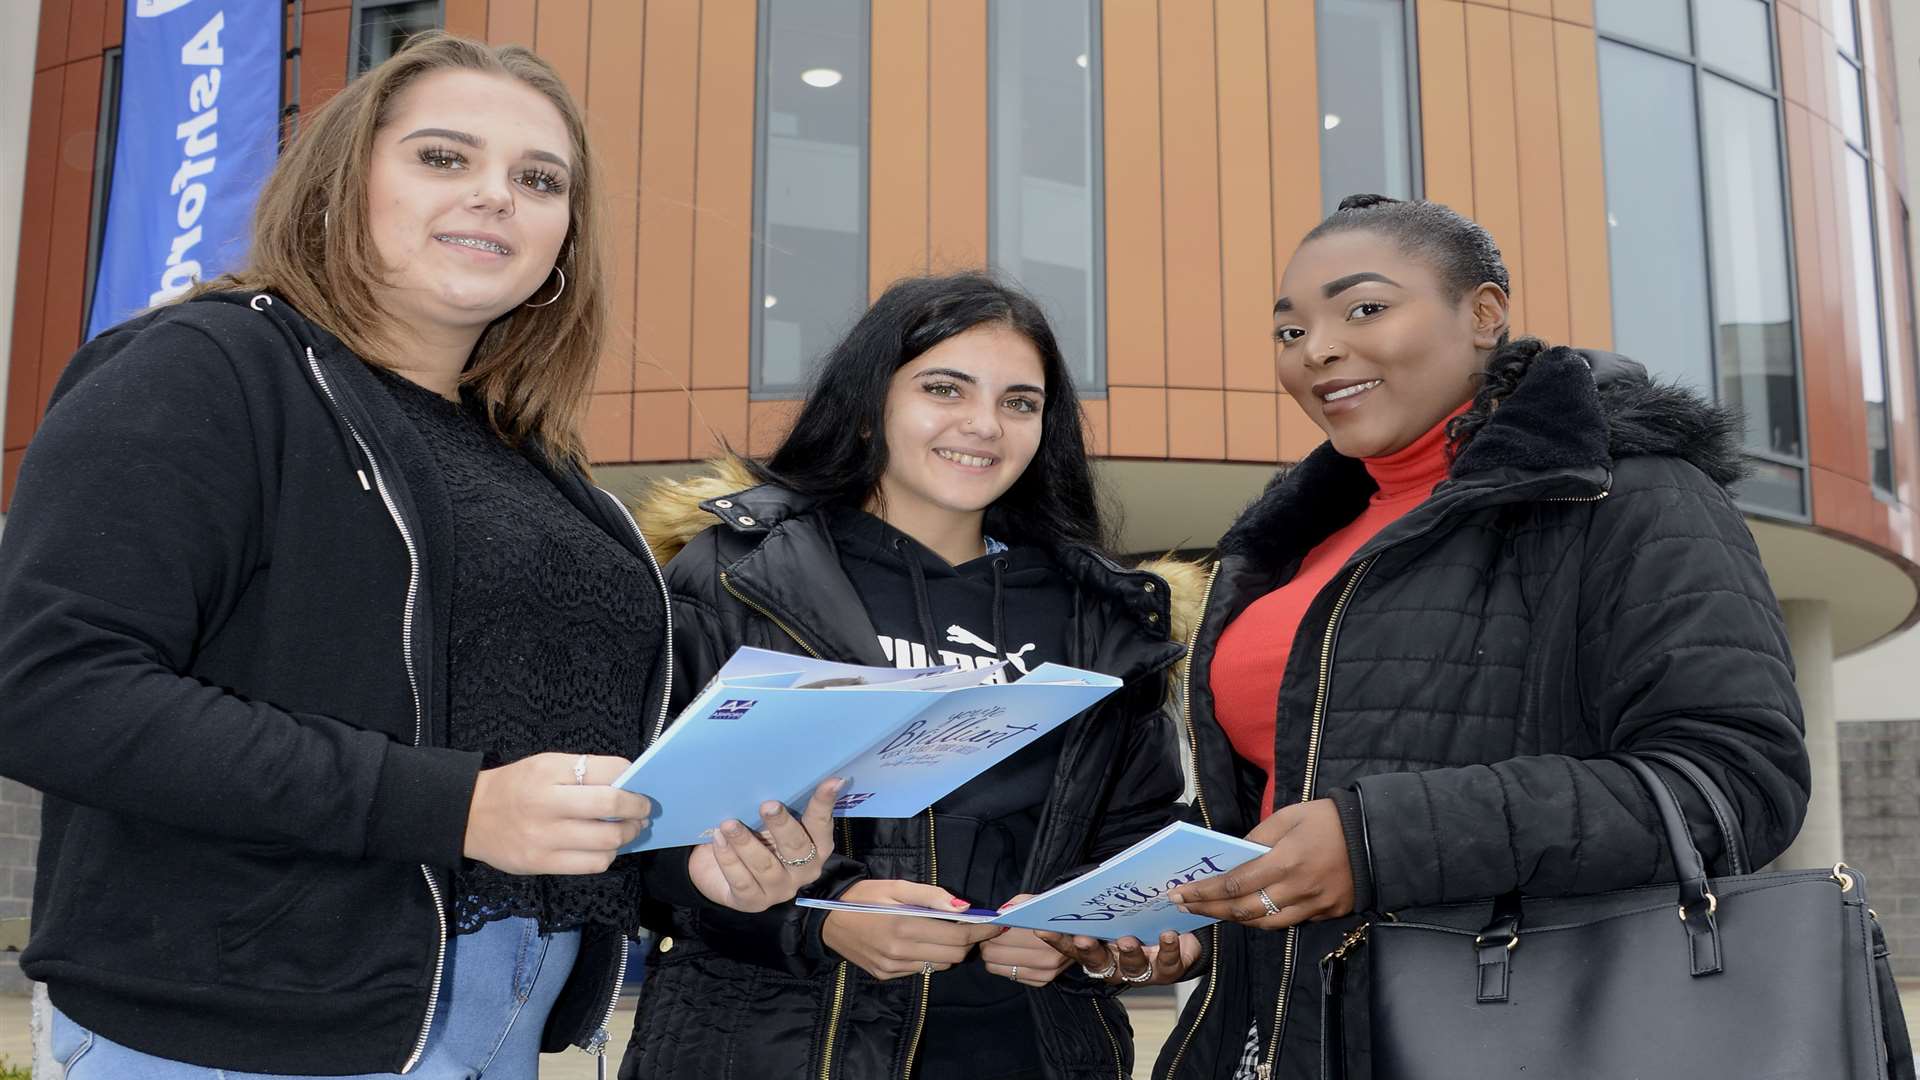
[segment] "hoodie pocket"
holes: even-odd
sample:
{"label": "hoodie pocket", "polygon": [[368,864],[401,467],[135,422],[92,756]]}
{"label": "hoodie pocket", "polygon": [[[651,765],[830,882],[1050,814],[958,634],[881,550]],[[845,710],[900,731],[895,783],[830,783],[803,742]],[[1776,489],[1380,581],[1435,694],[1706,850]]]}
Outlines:
{"label": "hoodie pocket", "polygon": [[[294,862],[267,887],[229,913],[218,925],[219,962],[222,981],[277,989],[331,991],[418,980],[414,951],[386,947],[395,934],[409,928],[429,941],[439,925],[424,902],[425,890],[417,868],[386,863]],[[409,884],[421,894],[410,904]]]}

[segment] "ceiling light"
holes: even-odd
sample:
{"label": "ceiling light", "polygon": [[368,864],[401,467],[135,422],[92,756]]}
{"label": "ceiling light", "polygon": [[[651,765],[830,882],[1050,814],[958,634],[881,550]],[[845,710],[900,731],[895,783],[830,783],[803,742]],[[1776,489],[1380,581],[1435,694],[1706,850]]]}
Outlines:
{"label": "ceiling light", "polygon": [[1337,127],[1343,122],[1339,115],[1330,113],[1324,115],[1323,122],[1323,130],[1331,130]]}
{"label": "ceiling light", "polygon": [[1088,67],[1089,63],[1089,58],[1087,54],[1083,53],[1076,56],[1075,61],[1076,65],[1084,69]]}
{"label": "ceiling light", "polygon": [[777,305],[778,301],[777,297],[771,294],[764,296],[763,306],[770,309]]}
{"label": "ceiling light", "polygon": [[841,72],[834,69],[821,67],[804,70],[799,78],[808,85],[818,88],[829,88],[841,83],[843,76]]}

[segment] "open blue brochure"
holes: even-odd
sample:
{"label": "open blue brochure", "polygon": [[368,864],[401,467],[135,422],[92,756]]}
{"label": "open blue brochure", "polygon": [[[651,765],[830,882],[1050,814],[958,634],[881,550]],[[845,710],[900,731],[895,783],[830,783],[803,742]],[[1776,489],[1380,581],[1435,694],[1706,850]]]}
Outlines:
{"label": "open blue brochure", "polygon": [[621,850],[625,853],[705,843],[714,827],[731,818],[759,829],[761,803],[777,799],[799,814],[817,785],[835,776],[847,779],[836,807],[836,816],[911,817],[1121,687],[1119,679],[1058,664],[1042,664],[1013,684],[988,683],[1003,664],[974,669],[865,667],[743,647],[614,784],[650,797],[655,808],[648,830]]}
{"label": "open blue brochure", "polygon": [[1004,911],[972,909],[960,913],[909,905],[879,905],[799,898],[797,905],[826,909],[934,918],[950,921],[1054,931],[1110,940],[1131,936],[1151,945],[1163,931],[1190,932],[1218,920],[1179,912],[1164,895],[1180,885],[1214,877],[1270,850],[1267,846],[1181,822],[1162,829],[1082,875]]}

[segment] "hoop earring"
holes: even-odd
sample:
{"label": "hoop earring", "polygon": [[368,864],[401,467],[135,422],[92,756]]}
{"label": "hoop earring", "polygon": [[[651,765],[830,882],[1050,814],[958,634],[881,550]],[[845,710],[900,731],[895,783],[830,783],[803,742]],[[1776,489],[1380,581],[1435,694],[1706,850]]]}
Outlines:
{"label": "hoop earring", "polygon": [[553,271],[561,277],[559,287],[553,295],[548,300],[538,303],[526,303],[522,305],[529,308],[540,308],[548,306],[557,300],[565,292],[567,281],[566,276],[560,267],[556,266]]}

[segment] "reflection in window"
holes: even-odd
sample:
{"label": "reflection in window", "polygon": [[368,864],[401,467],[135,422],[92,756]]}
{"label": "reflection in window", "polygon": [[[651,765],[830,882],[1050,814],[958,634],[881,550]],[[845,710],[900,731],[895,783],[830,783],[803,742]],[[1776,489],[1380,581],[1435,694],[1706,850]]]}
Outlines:
{"label": "reflection in window", "polygon": [[1662,373],[1706,392],[1712,385],[1713,356],[1708,302],[1707,265],[1692,70],[1688,65],[1604,40],[1599,45],[1599,74],[1616,348]]}
{"label": "reflection in window", "polygon": [[868,0],[813,0],[801,5],[761,0],[757,156],[754,337],[751,388],[757,395],[796,396],[803,390],[812,362],[824,354],[864,308],[866,294]]}
{"label": "reflection in window", "polygon": [[1699,0],[1701,24],[1705,29],[1700,38],[1702,60],[1763,88],[1773,88],[1773,51],[1770,28],[1771,14],[1763,0]]}
{"label": "reflection in window", "polygon": [[991,113],[990,261],[1031,292],[1045,307],[1077,387],[1084,391],[1103,389],[1103,271],[1101,203],[1100,74],[1099,34],[1094,0],[994,0],[989,14],[991,40],[990,81]]}
{"label": "reflection in window", "polygon": [[1774,77],[1773,0],[1595,0],[1616,342],[1660,375],[1700,386],[1745,415],[1744,444],[1755,472],[1738,493],[1743,504],[1798,516],[1807,513],[1795,300],[1789,262],[1779,91]]}
{"label": "reflection in window", "polygon": [[1692,35],[1690,30],[1686,0],[1596,0],[1595,15],[1597,29],[1603,34],[1638,41],[1683,54],[1691,52]]}
{"label": "reflection in window", "polygon": [[355,7],[355,50],[353,75],[364,73],[388,59],[416,34],[442,27],[441,0],[359,0]]}
{"label": "reflection in window", "polygon": [[1404,0],[1316,0],[1319,99],[1323,128],[1320,141],[1323,212],[1331,213],[1344,196],[1356,193],[1377,193],[1405,199],[1414,195],[1414,123],[1407,54],[1407,12]]}
{"label": "reflection in window", "polygon": [[1801,455],[1793,307],[1787,260],[1786,224],[1775,101],[1710,74],[1704,77],[1702,107],[1706,172],[1709,184],[1710,226],[1721,400],[1746,414],[1748,447],[1794,457]]}
{"label": "reflection in window", "polygon": [[1886,389],[1885,349],[1880,318],[1876,248],[1869,161],[1851,150],[1845,156],[1854,306],[1853,315],[1861,351],[1861,366],[1867,423],[1867,438],[1873,483],[1877,488],[1892,490],[1892,461]]}

